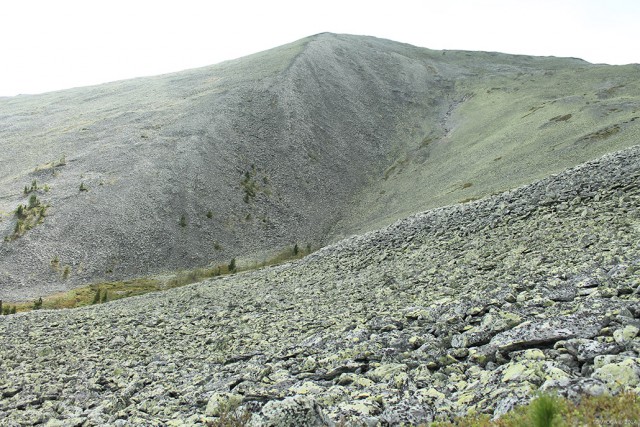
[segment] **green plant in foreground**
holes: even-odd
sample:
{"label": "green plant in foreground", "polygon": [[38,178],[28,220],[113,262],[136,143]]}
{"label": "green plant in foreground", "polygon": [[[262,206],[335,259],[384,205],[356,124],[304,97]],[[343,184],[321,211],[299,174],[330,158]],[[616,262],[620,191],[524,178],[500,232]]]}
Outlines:
{"label": "green plant in foreground", "polygon": [[82,192],[87,192],[88,190],[89,189],[85,186],[84,182],[81,182],[80,186],[79,187],[79,191]]}
{"label": "green plant in foreground", "polygon": [[229,264],[228,267],[229,272],[231,273],[235,273],[236,271],[236,260],[234,257]]}
{"label": "green plant in foreground", "polygon": [[529,404],[528,414],[533,427],[552,427],[554,418],[558,417],[560,413],[560,404],[557,397],[549,395],[542,395]]}
{"label": "green plant in foreground", "polygon": [[605,395],[596,397],[590,396],[583,396],[577,404],[563,398],[547,395],[540,396],[525,406],[516,408],[495,421],[487,414],[469,416],[457,418],[451,422],[434,422],[429,427],[522,427],[555,426],[559,427],[570,426],[635,425],[640,418],[640,396],[632,392],[611,396]]}
{"label": "green plant in foreground", "polygon": [[33,308],[34,310],[38,310],[42,308],[43,301],[41,296],[38,300],[34,301]]}
{"label": "green plant in foreground", "polygon": [[186,217],[185,215],[182,215],[180,219],[179,223],[181,227],[185,227],[187,226],[187,222]]}
{"label": "green plant in foreground", "polygon": [[243,427],[247,426],[251,418],[251,412],[244,410],[239,410],[238,408],[231,405],[226,405],[220,409],[219,416],[215,420],[207,421],[206,426],[209,427]]}

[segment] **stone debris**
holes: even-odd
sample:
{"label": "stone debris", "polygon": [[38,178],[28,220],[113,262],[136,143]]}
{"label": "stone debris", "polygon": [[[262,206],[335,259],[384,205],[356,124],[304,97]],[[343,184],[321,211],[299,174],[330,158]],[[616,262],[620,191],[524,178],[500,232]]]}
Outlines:
{"label": "stone debris", "polygon": [[0,317],[0,426],[203,425],[230,410],[247,416],[252,426],[347,425],[378,426],[427,423],[477,411],[498,416],[531,399],[535,390],[554,391],[569,398],[627,391],[640,393],[640,147],[636,146],[521,188],[475,202],[431,210],[399,221],[384,229],[344,240],[298,261],[253,272],[222,277],[181,288],[74,310],[34,312]]}

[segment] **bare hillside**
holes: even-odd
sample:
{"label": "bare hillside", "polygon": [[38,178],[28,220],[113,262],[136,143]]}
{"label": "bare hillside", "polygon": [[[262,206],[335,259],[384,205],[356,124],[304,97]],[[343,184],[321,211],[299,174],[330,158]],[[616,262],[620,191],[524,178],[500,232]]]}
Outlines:
{"label": "bare hillside", "polygon": [[[369,37],[321,34],[261,53],[201,69],[44,94],[0,99],[0,255],[0,299],[31,299],[84,284],[209,265],[238,258],[240,263],[257,262],[295,244],[316,249],[341,237],[383,226],[414,212],[476,198],[524,184],[611,151],[637,143],[640,99],[640,68],[592,65],[575,59],[521,57],[490,53],[435,51]],[[20,216],[15,212],[20,204],[27,208]]]}

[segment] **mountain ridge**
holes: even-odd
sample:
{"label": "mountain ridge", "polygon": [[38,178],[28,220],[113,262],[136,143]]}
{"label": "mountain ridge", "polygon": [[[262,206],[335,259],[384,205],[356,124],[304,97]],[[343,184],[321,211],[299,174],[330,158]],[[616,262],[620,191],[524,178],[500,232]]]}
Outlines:
{"label": "mountain ridge", "polygon": [[268,51],[190,71],[2,101],[0,115],[4,153],[0,158],[0,236],[11,237],[16,227],[15,208],[30,201],[23,191],[35,179],[40,187],[34,192],[48,208],[42,222],[15,239],[0,242],[0,298],[25,300],[95,282],[116,280],[225,263],[236,257],[240,264],[252,265],[296,244],[316,249],[347,236],[382,227],[402,217],[434,207],[475,199],[520,185],[634,143],[638,134],[638,67],[605,67],[576,60],[451,51],[440,52],[375,38],[321,33]]}

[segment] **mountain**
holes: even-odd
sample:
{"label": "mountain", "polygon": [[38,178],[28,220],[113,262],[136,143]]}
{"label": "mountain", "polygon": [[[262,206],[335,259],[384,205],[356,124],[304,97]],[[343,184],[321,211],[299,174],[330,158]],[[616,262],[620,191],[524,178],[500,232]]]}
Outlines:
{"label": "mountain", "polygon": [[[240,265],[251,266],[296,245],[314,250],[344,237],[372,230],[422,210],[473,200],[525,184],[638,142],[640,91],[640,66],[593,65],[577,59],[545,58],[476,52],[436,51],[370,37],[321,34],[267,51],[205,68],[38,95],[0,98],[0,237],[0,299],[26,300],[88,284],[227,263],[236,257]],[[22,217],[14,213],[20,204],[28,208]]]}
{"label": "mountain", "polygon": [[169,277],[171,272],[234,262],[248,267],[295,248],[309,255],[293,262],[208,279],[186,286],[69,310],[36,310],[0,316],[0,425],[156,425],[189,426],[218,425],[235,409],[248,426],[418,425],[475,413],[497,417],[530,400],[537,390],[571,398],[639,392],[640,371],[640,66],[593,65],[577,59],[527,57],[481,52],[435,51],[371,37],[321,34],[264,52],[197,70],[44,94],[0,99],[0,305],[37,298],[92,283],[135,277]]}
{"label": "mountain", "polygon": [[237,406],[250,426],[422,425],[468,413],[483,413],[498,416],[530,400],[535,391],[555,392],[573,399],[582,396],[638,392],[640,372],[640,146],[635,146],[505,193],[474,202],[433,209],[396,222],[385,228],[336,243],[293,263],[212,279],[188,286],[71,310],[41,310],[0,317],[0,425],[56,425],[171,426],[246,425],[221,421],[220,415]]}

